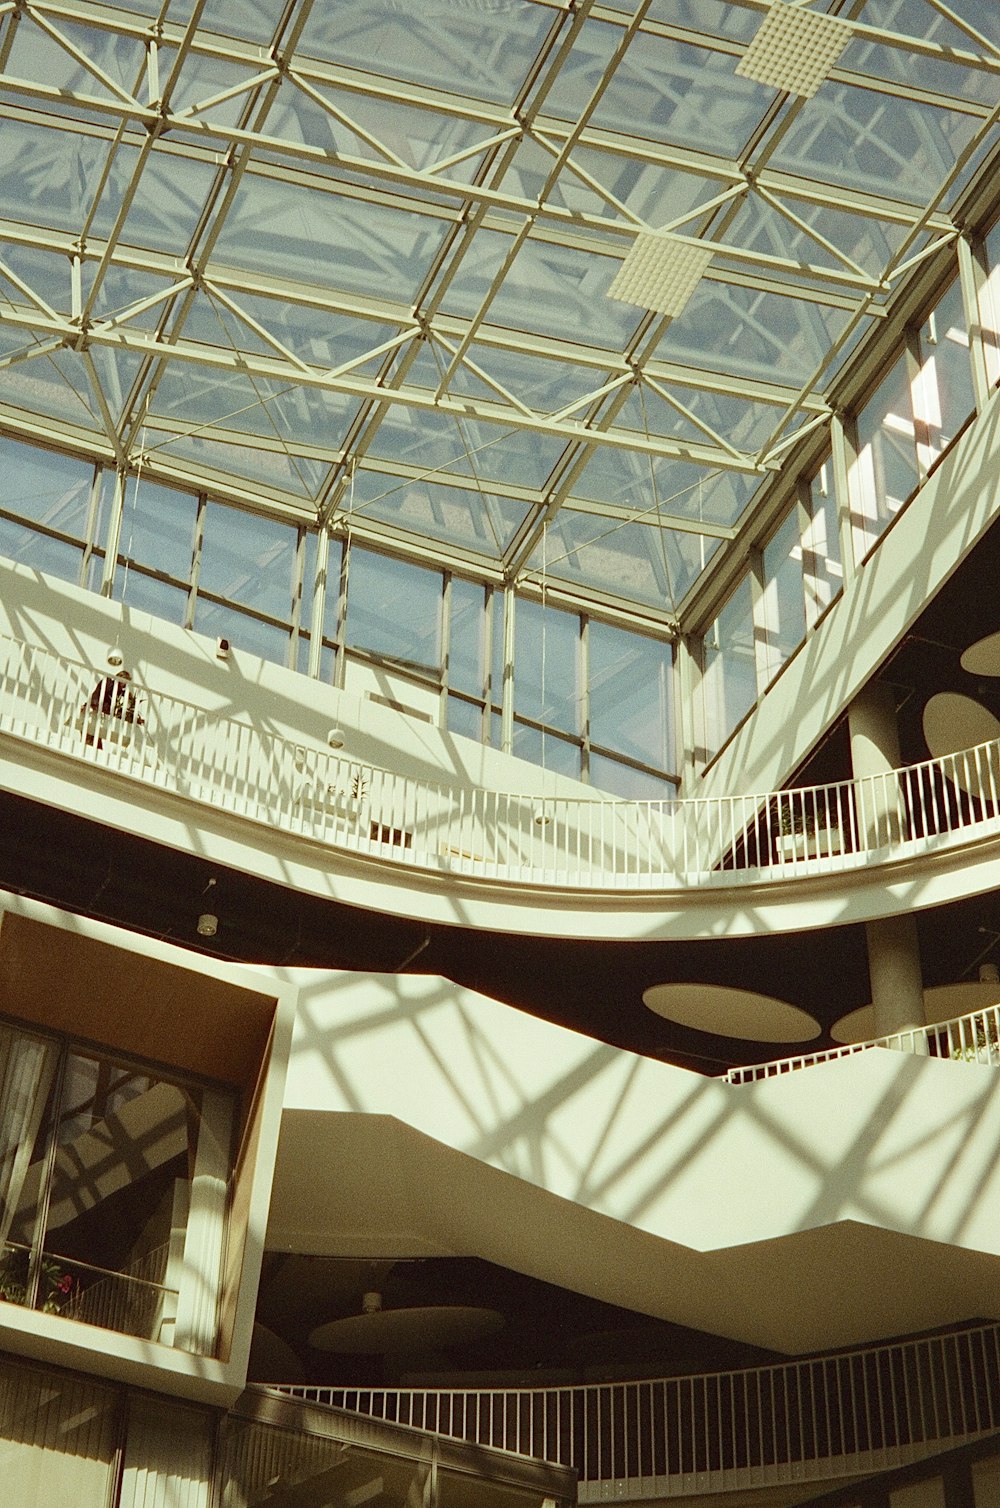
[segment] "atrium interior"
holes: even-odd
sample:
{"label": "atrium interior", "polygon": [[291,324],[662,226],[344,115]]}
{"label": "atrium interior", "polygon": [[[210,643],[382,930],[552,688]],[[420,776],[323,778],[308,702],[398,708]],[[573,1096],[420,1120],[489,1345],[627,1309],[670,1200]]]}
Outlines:
{"label": "atrium interior", "polygon": [[86,1460],[85,1508],[334,1508],[523,1508],[605,1500],[984,1507],[1000,1484],[1000,1177],[1000,607],[1000,11],[991,0],[20,0],[0,6],[0,1427],[30,1503],[53,1503]]}

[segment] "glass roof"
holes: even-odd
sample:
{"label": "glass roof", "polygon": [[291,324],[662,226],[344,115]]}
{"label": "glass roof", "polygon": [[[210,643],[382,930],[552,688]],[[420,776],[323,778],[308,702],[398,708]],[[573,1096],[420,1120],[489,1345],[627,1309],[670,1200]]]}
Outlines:
{"label": "glass roof", "polygon": [[[843,50],[810,96],[786,92],[736,71],[770,8],[764,0],[246,0],[29,0],[0,14],[0,425],[276,516],[339,530],[498,581],[546,580],[609,610],[670,624],[704,569],[724,555],[799,428],[828,413],[830,387],[847,354],[884,316],[912,259],[953,241],[952,207],[999,134],[1000,4],[975,0],[788,0],[840,19]],[[654,231],[669,282],[671,249],[700,239],[712,256],[684,306],[669,314],[608,292],[638,236]]]}

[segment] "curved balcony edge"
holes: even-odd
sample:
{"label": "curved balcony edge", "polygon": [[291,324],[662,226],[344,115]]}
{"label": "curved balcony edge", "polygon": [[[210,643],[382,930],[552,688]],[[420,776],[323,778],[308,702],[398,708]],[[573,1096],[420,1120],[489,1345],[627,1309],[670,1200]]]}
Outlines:
{"label": "curved balcony edge", "polygon": [[703,1494],[847,1478],[892,1469],[1000,1430],[1000,1325],[988,1324],[919,1339],[879,1345],[747,1370],[560,1387],[494,1389],[398,1389],[255,1384],[260,1392],[361,1415],[575,1469],[580,1503],[633,1498]]}
{"label": "curved balcony edge", "polygon": [[91,685],[93,672],[45,650],[8,640],[0,657],[0,730],[8,788],[99,821],[124,822],[170,847],[190,848],[192,830],[212,837],[219,862],[254,863],[264,876],[348,903],[379,907],[429,921],[537,933],[618,938],[744,935],[871,919],[993,889],[1000,850],[1000,740],[879,776],[828,785],[701,801],[644,802],[536,796],[401,776],[146,688],[137,693],[109,673],[80,704],[80,685]]}

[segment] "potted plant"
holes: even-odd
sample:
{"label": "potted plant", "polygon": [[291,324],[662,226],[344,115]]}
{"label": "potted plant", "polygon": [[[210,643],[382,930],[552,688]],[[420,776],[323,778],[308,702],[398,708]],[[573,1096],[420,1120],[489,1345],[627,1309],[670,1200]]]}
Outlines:
{"label": "potted plant", "polygon": [[[51,1258],[43,1258],[39,1267],[37,1294],[35,1307],[45,1313],[59,1313],[72,1296],[76,1287],[76,1279]],[[27,1251],[16,1251],[7,1253],[3,1267],[0,1271],[0,1300],[23,1305],[27,1297],[29,1264]]]}
{"label": "potted plant", "polygon": [[812,803],[807,799],[795,799],[795,793],[789,792],[779,799],[779,834],[776,845],[777,857],[783,859],[822,857],[843,851],[839,826],[831,819],[828,809],[819,803]]}

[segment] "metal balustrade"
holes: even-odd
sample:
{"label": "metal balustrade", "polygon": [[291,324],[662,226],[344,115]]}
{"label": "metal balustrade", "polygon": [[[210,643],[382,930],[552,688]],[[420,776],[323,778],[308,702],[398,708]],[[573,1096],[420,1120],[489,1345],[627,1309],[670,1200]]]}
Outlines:
{"label": "metal balustrade", "polygon": [[328,1406],[572,1467],[579,1473],[579,1502],[598,1502],[613,1497],[667,1496],[844,1476],[891,1467],[1000,1427],[1000,1326],[991,1324],[925,1339],[890,1344],[748,1370],[619,1383],[498,1390],[401,1390],[273,1385],[268,1389],[309,1403]]}
{"label": "metal balustrade", "polygon": [[507,792],[404,776],[203,708],[164,693],[119,682],[42,648],[0,639],[0,731],[121,776],[329,847],[422,870],[588,892],[685,890],[712,876],[728,882],[801,877],[917,852],[930,839],[956,833],[975,835],[998,829],[1000,779],[1000,740],[877,776],[769,793],[707,799],[634,801]]}
{"label": "metal balustrade", "polygon": [[991,1007],[938,1023],[907,1028],[899,1032],[830,1049],[730,1069],[724,1077],[727,1082],[737,1085],[777,1076],[825,1062],[833,1061],[878,1047],[927,1056],[977,1063],[986,1066],[1000,1067],[1000,1005]]}

